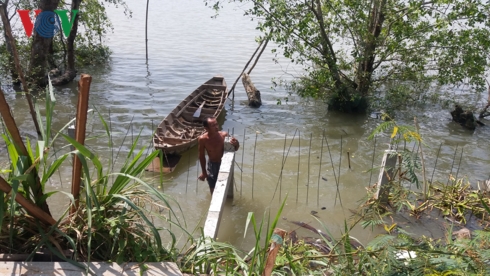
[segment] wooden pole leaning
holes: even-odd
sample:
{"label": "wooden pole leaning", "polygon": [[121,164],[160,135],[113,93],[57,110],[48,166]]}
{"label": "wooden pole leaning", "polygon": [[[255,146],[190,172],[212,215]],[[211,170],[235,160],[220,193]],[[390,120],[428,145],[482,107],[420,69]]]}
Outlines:
{"label": "wooden pole leaning", "polygon": [[[83,145],[85,140],[87,116],[89,95],[90,86],[92,78],[89,74],[81,74],[80,81],[79,79],[78,86],[79,93],[76,119],[75,136],[75,140],[79,143]],[[72,181],[72,194],[75,201],[73,206],[71,207],[70,214],[72,214],[78,209],[79,203],[80,186],[81,178],[81,171],[82,167],[81,162],[76,155],[73,162]]]}
{"label": "wooden pole leaning", "polygon": [[[21,206],[25,208],[30,215],[48,225],[52,225],[56,224],[56,220],[48,213],[27,199],[23,197],[20,193],[16,193],[15,199]],[[9,195],[12,191],[12,188],[4,179],[0,177],[0,190]]]}

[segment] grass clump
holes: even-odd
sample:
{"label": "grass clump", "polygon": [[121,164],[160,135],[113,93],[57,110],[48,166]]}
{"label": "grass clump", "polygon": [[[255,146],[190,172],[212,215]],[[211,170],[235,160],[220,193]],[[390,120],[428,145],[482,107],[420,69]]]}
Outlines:
{"label": "grass clump", "polygon": [[[119,172],[114,172],[112,166],[105,166],[96,153],[63,133],[70,122],[57,132],[52,129],[51,124],[55,101],[52,87],[48,86],[46,94],[44,116],[41,116],[41,108],[36,106],[39,124],[42,128],[41,138],[37,141],[34,151],[28,139],[25,147],[16,125],[9,113],[2,113],[5,133],[2,137],[6,143],[10,159],[9,168],[2,169],[5,179],[0,176],[0,253],[28,253],[33,257],[36,252],[46,249],[56,256],[81,267],[80,261],[138,262],[173,261],[177,258],[176,236],[167,228],[171,225],[183,229],[173,208],[179,208],[177,203],[143,180],[141,176],[144,170],[159,153],[154,152],[145,157],[145,148],[137,149],[139,135],[133,143]],[[78,204],[74,204],[75,200],[72,194],[61,192],[66,195],[68,207],[58,220],[53,219],[47,207],[47,199],[58,191],[46,192],[45,186],[60,169],[67,165],[72,158],[78,158],[82,165],[82,186]],[[75,149],[63,154],[55,150],[55,140],[57,145],[63,143],[65,148],[71,146]],[[108,137],[111,141],[110,131],[107,124],[99,113],[100,119]],[[9,110],[6,101],[1,101],[2,106]]]}

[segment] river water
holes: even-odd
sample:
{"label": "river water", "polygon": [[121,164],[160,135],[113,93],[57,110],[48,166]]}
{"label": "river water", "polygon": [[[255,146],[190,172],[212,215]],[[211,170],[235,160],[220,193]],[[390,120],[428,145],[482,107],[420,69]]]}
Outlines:
{"label": "river water", "polygon": [[[320,223],[310,213],[314,211],[324,225],[336,236],[344,230],[344,221],[350,219],[351,211],[366,194],[366,187],[376,182],[378,171],[368,171],[380,164],[383,151],[388,148],[389,134],[379,136],[375,142],[366,138],[381,121],[366,115],[353,115],[328,112],[324,103],[304,100],[290,94],[282,87],[272,87],[271,78],[291,79],[302,71],[279,56],[275,62],[270,45],[251,75],[252,81],[261,91],[263,106],[257,109],[246,106],[246,95],[240,81],[237,86],[234,104],[227,102],[223,128],[233,132],[242,145],[236,156],[235,177],[235,199],[227,203],[217,239],[250,249],[253,239],[251,228],[244,239],[245,222],[249,212],[254,212],[260,221],[269,210],[273,219],[281,202],[285,200],[285,206],[277,226],[289,230],[297,228],[288,221],[304,221],[321,229]],[[215,14],[200,1],[183,0],[179,1],[150,2],[148,41],[149,51],[149,64],[145,64],[145,8],[143,1],[129,0],[128,5],[133,13],[132,19],[124,16],[122,9],[108,8],[115,30],[107,37],[107,43],[113,52],[110,65],[104,68],[90,67],[79,71],[93,75],[90,93],[90,104],[99,110],[109,123],[114,136],[115,152],[108,150],[106,139],[96,137],[105,132],[96,118],[90,120],[88,145],[106,161],[119,157],[116,166],[128,152],[131,133],[126,137],[129,128],[135,133],[142,131],[142,145],[149,145],[149,138],[154,128],[185,96],[214,75],[222,74],[231,86],[257,46],[255,39],[260,34],[255,28],[255,22],[243,16],[240,6],[227,6],[215,20],[210,17]],[[472,183],[489,177],[490,167],[489,127],[480,128],[471,133],[451,122],[449,110],[434,104],[417,110],[407,109],[396,118],[400,124],[413,125],[413,114],[418,114],[429,176],[445,182],[450,172],[467,177]],[[175,172],[166,176],[163,183],[158,182],[159,177],[147,172],[144,177],[180,203],[189,231],[203,223],[210,200],[207,184],[196,180],[198,173],[196,147],[184,155]],[[56,89],[57,104],[55,114],[54,129],[59,129],[75,116],[77,91],[75,82],[71,85]],[[7,97],[19,125],[25,135],[35,136],[24,99],[7,87]],[[53,180],[47,189],[69,191],[71,168],[62,170],[60,180]],[[60,215],[68,203],[66,197],[56,196],[50,202],[54,213]],[[382,232],[355,228],[351,234],[365,242]],[[277,105],[277,100],[288,96],[288,102]],[[441,144],[441,151],[434,171],[437,150]],[[350,169],[346,155],[350,155]],[[313,235],[303,231],[299,235]]]}

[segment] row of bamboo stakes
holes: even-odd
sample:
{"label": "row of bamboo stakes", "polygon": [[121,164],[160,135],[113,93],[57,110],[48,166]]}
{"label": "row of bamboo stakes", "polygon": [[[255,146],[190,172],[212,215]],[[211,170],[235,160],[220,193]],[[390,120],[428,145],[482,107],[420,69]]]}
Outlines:
{"label": "row of bamboo stakes", "polygon": [[[321,174],[322,170],[325,166],[324,153],[328,152],[329,165],[333,175],[336,186],[336,193],[334,207],[338,203],[343,206],[342,199],[340,195],[340,185],[341,167],[347,166],[349,171],[353,169],[350,157],[352,153],[351,149],[344,150],[344,138],[341,134],[340,141],[340,155],[335,163],[333,156],[337,154],[332,152],[329,141],[326,136],[324,130],[321,137],[322,143],[318,153],[320,157],[320,163],[318,166],[318,174],[313,176],[310,170],[312,167],[310,163],[312,152],[312,134],[302,137],[300,131],[296,130],[292,137],[284,133],[284,142],[281,161],[278,168],[279,174],[271,202],[276,196],[277,191],[279,191],[279,203],[282,199],[283,173],[285,165],[287,159],[296,158],[290,155],[291,147],[296,145],[299,153],[303,149],[307,149],[308,153],[306,156],[298,153],[297,158],[296,187],[296,204],[299,200],[300,174],[306,175],[306,205],[310,200],[310,190],[316,188],[316,204],[319,205],[320,185],[323,178]],[[245,137],[247,136],[246,129],[244,129],[241,144],[241,157],[238,157],[235,163],[241,172],[240,176],[235,179],[235,187],[241,198],[243,191],[243,181],[245,149],[250,142],[254,144],[247,149],[250,150],[252,160],[249,168],[251,177],[250,184],[252,200],[254,198],[256,187],[256,163],[257,141],[259,135],[256,131],[251,138],[249,133],[248,135],[251,141],[247,143]],[[435,162],[433,167],[426,164],[425,157],[423,166],[425,168],[421,174],[421,178],[425,178],[420,182],[427,185],[422,186],[422,191],[426,193],[429,183],[432,183],[438,165],[443,143],[441,142],[438,146],[435,156]],[[457,145],[454,150],[454,154],[447,178],[448,185],[452,176],[458,178],[463,159],[464,147]],[[373,171],[377,174],[375,162],[379,150],[378,137],[374,135],[373,142],[373,149],[370,163],[369,176],[369,180],[365,185],[373,185]],[[199,174],[200,167],[198,159],[194,165],[191,161],[191,154],[188,154],[186,183],[185,192],[187,193],[190,180],[191,168],[195,165],[196,175],[196,179]],[[407,148],[407,144],[392,145],[392,149],[401,147],[410,150],[420,156],[421,146],[419,142],[415,142],[412,148]],[[401,156],[398,156],[398,167],[392,169],[398,169],[398,176],[402,179],[401,162]],[[303,161],[308,166],[304,171],[300,171],[300,165]],[[195,192],[198,193],[199,181],[196,180]],[[316,185],[311,185],[312,179]],[[344,160],[345,154],[347,154],[347,158]],[[296,144],[294,140],[298,140]]]}

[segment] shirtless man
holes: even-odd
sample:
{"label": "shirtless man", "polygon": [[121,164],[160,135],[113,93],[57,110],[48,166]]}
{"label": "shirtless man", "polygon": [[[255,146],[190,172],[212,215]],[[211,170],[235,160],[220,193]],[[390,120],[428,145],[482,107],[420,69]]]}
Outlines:
{"label": "shirtless man", "polygon": [[[228,133],[224,131],[219,131],[219,127],[215,117],[210,117],[202,123],[207,132],[202,135],[198,138],[199,154],[199,158],[202,172],[198,179],[202,181],[207,179],[211,194],[213,193],[217,180],[222,157],[224,153],[224,141]],[[239,141],[232,137],[230,142],[238,151],[239,145]],[[205,149],[208,155],[207,170],[206,169],[206,164]]]}

